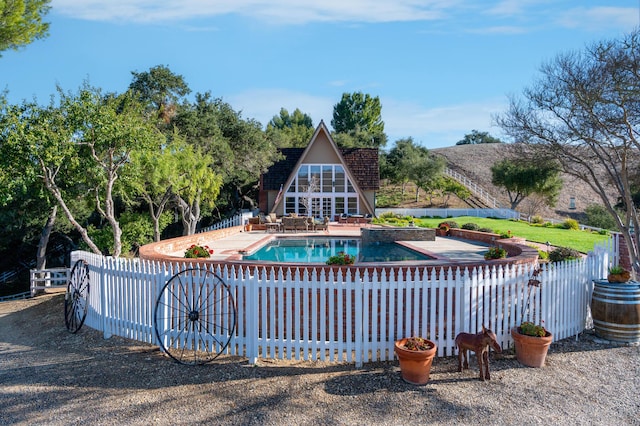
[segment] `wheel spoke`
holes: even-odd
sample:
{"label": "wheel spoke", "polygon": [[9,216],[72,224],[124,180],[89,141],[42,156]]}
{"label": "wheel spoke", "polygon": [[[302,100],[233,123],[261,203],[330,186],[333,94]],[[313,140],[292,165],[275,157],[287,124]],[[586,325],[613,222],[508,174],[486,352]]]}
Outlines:
{"label": "wheel spoke", "polygon": [[83,260],[78,260],[74,265],[71,271],[69,280],[67,284],[67,293],[65,297],[65,325],[70,332],[75,333],[79,331],[85,321],[88,310],[88,299],[90,288],[90,280],[88,263]]}
{"label": "wheel spoke", "polygon": [[229,288],[218,276],[207,270],[195,269],[188,269],[178,273],[165,283],[157,299],[154,315],[156,336],[163,352],[179,363],[188,364],[204,364],[216,358],[227,348],[235,330],[236,318],[235,302]]}

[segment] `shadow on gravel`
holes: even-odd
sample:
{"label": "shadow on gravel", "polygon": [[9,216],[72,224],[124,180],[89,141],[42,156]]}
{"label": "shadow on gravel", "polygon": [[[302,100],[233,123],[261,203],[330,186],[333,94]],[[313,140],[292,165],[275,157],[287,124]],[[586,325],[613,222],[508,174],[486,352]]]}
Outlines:
{"label": "shadow on gravel", "polygon": [[[325,383],[326,392],[338,395],[356,395],[380,391],[403,392],[417,389],[401,380],[396,361],[369,363],[359,370],[351,363],[260,360],[258,366],[250,366],[243,357],[222,356],[210,364],[199,366],[187,366],[178,364],[162,354],[156,346],[114,336],[105,340],[101,333],[85,326],[76,334],[69,333],[64,326],[63,313],[64,295],[45,296],[45,300],[13,313],[3,314],[0,306],[0,380],[4,385],[33,384],[56,386],[98,387],[120,389],[153,389],[184,385],[195,385],[214,382],[231,382],[252,379],[309,375],[335,375]],[[432,372],[433,383],[475,380],[478,373],[475,357],[471,357],[471,369],[457,374],[457,357],[436,358]],[[553,353],[603,350],[616,346],[597,342],[592,332],[588,331],[579,336],[578,342],[572,338],[552,343],[548,359],[553,362]],[[491,372],[521,367],[510,350],[500,354],[491,353]],[[429,392],[428,385],[422,392]]]}

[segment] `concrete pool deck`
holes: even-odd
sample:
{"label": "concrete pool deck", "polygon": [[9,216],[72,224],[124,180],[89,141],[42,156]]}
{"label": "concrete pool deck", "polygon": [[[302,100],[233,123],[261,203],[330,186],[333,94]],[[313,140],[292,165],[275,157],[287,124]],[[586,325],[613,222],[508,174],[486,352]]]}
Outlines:
{"label": "concrete pool deck", "polygon": [[[208,259],[216,261],[241,260],[241,252],[251,252],[274,238],[337,237],[360,238],[360,227],[336,226],[330,226],[328,231],[288,233],[271,233],[261,230],[237,233],[233,235],[209,241],[205,239],[199,244],[208,245],[215,253]],[[461,261],[484,261],[484,254],[489,246],[480,242],[474,242],[453,237],[436,237],[436,241],[399,241],[401,244],[425,253],[437,259],[421,262],[437,262],[442,260]],[[178,257],[182,257],[185,251],[181,250],[178,252],[166,253]]]}

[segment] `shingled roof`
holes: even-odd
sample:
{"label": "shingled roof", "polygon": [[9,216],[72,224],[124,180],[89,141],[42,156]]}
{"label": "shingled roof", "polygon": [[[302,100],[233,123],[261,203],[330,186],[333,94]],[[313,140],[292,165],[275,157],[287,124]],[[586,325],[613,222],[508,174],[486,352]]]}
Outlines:
{"label": "shingled roof", "polygon": [[[344,159],[346,165],[354,177],[361,190],[379,190],[379,179],[378,148],[340,148],[340,152]],[[280,150],[284,158],[273,164],[263,176],[263,189],[277,191],[287,180],[305,150],[304,148],[284,148]]]}

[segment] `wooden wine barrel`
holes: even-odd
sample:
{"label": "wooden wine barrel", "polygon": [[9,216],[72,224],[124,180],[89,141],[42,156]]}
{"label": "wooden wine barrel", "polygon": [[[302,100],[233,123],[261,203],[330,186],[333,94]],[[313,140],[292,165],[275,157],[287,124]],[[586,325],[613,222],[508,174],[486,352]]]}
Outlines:
{"label": "wooden wine barrel", "polygon": [[606,280],[595,280],[591,304],[591,310],[596,334],[600,337],[608,340],[627,343],[640,342],[640,282],[630,281],[626,283],[610,283]]}

